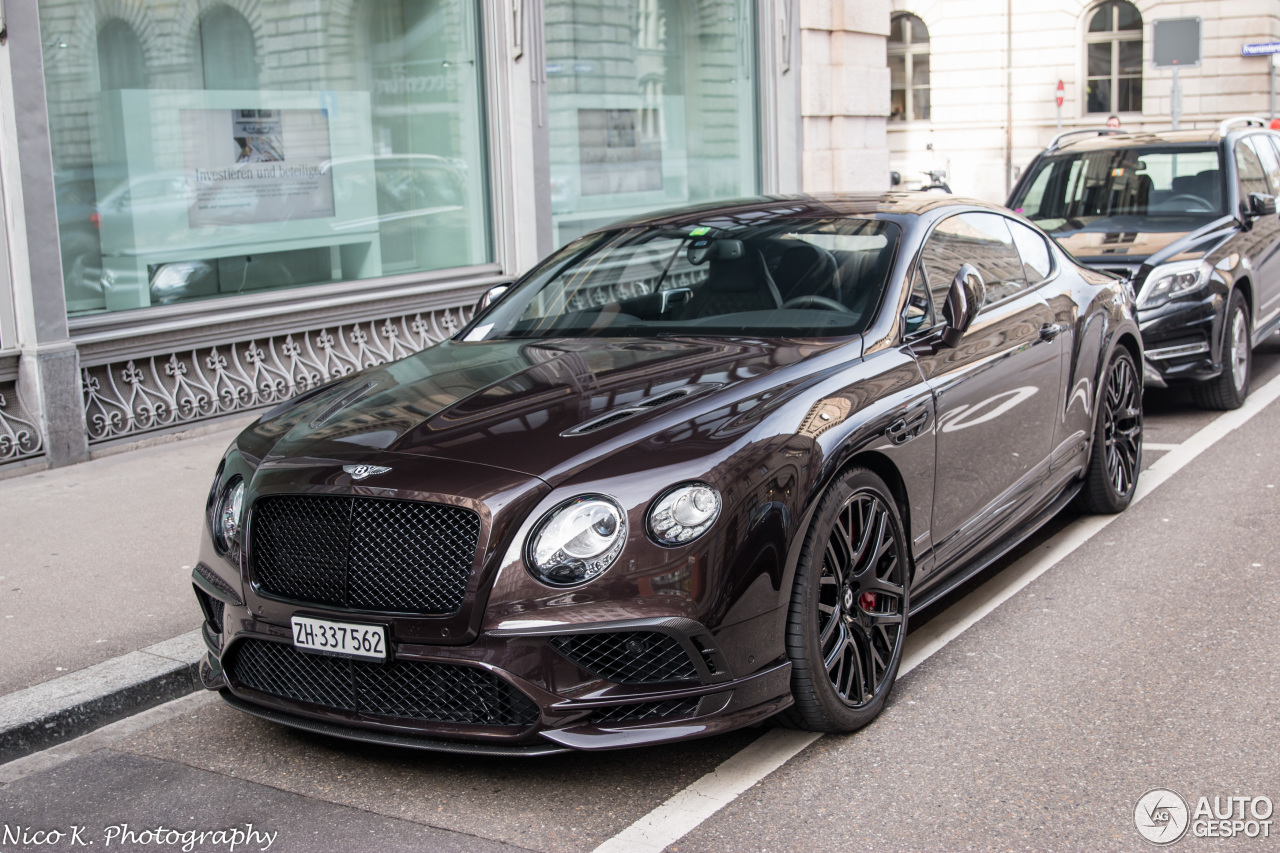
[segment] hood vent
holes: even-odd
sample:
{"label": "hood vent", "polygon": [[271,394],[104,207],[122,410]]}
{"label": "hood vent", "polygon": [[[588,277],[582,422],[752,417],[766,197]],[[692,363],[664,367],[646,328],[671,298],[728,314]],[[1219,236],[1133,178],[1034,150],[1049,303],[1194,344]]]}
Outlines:
{"label": "hood vent", "polygon": [[567,430],[560,434],[565,437],[585,434],[599,430],[635,416],[701,392],[719,387],[719,382],[682,387],[641,401],[628,407],[603,414]]}

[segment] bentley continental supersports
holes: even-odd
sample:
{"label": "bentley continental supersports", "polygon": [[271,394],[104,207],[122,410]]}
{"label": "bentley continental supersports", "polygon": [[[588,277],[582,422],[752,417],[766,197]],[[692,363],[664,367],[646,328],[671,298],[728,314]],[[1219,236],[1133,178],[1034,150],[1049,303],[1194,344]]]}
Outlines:
{"label": "bentley continental supersports", "polygon": [[1027,220],[1005,209],[946,196],[899,193],[875,196],[771,197],[662,213],[602,229],[561,248],[513,285],[486,292],[469,324],[451,339],[402,360],[366,369],[299,395],[249,426],[228,449],[211,488],[194,587],[205,617],[203,682],[240,710],[280,724],[345,738],[422,749],[514,755],[625,747],[706,736],[771,719],[815,731],[849,731],[881,712],[899,669],[910,616],[986,567],[1071,501],[1089,512],[1119,512],[1134,494],[1142,450],[1142,347],[1129,283],[1081,266]]}

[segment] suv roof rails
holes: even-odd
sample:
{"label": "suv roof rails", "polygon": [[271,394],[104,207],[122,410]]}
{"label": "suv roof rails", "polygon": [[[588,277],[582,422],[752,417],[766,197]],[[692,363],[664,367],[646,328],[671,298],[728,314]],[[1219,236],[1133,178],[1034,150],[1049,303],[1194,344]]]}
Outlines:
{"label": "suv roof rails", "polygon": [[1247,126],[1254,125],[1265,128],[1268,127],[1268,122],[1260,117],[1254,116],[1236,116],[1223,120],[1218,127],[1218,132],[1220,136],[1225,136],[1233,125],[1239,124],[1243,124]]}
{"label": "suv roof rails", "polygon": [[1117,135],[1125,132],[1117,128],[1101,127],[1094,128],[1085,128],[1061,132],[1052,138],[1045,151],[1052,151],[1059,148],[1062,140],[1068,137],[1076,135],[1092,134],[1097,136],[1112,135]]}

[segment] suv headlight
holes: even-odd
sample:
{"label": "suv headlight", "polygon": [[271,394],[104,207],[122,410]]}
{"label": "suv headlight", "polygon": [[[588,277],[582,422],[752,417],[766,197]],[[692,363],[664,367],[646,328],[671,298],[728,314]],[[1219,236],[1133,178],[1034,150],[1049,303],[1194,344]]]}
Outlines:
{"label": "suv headlight", "polygon": [[1138,297],[1137,304],[1138,309],[1158,307],[1173,299],[1191,292],[1208,283],[1213,266],[1206,261],[1193,260],[1162,264],[1151,271]]}
{"label": "suv headlight", "polygon": [[615,501],[602,495],[583,495],[564,502],[546,514],[534,529],[526,548],[526,564],[533,575],[544,583],[555,586],[564,586],[586,582],[600,575],[616,561],[627,539],[626,515]]}
{"label": "suv headlight", "polygon": [[223,552],[230,550],[233,543],[237,542],[241,528],[243,515],[244,481],[237,476],[224,492],[218,506],[214,521],[216,543]]}
{"label": "suv headlight", "polygon": [[682,545],[700,536],[708,530],[718,517],[722,503],[719,493],[710,485],[694,482],[673,487],[655,501],[648,514],[647,524],[650,535],[659,543],[665,545]]}

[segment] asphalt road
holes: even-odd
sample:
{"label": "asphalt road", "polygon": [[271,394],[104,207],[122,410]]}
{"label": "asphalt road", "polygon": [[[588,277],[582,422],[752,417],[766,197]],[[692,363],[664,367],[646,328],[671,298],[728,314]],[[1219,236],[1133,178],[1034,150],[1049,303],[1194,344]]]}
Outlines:
{"label": "asphalt road", "polygon": [[[901,679],[881,718],[856,735],[823,737],[672,845],[674,851],[875,850],[1147,850],[1133,825],[1133,805],[1149,788],[1169,787],[1189,798],[1266,795],[1280,802],[1280,543],[1274,532],[1280,523],[1279,401],[1213,445],[1143,500]],[[763,734],[759,729],[679,746],[521,761],[405,753],[301,735],[240,714],[207,695],[198,694],[47,752],[0,767],[0,824],[51,829],[88,826],[81,837],[103,848],[107,826],[209,831],[237,827],[277,833],[270,850],[592,850]],[[1147,395],[1147,442],[1178,445],[1214,419],[1174,393]],[[1176,844],[1180,849],[1274,850],[1277,839],[1203,839],[1189,836]],[[1280,374],[1280,346],[1273,340],[1257,354],[1254,387]],[[979,598],[1001,565],[952,595],[930,614]],[[181,845],[119,844],[106,849],[179,850]],[[1063,515],[1020,554],[1073,521]],[[917,638],[929,621],[927,614],[912,624]],[[228,849],[209,842],[194,850]],[[1147,465],[1164,455],[1149,449]]]}

